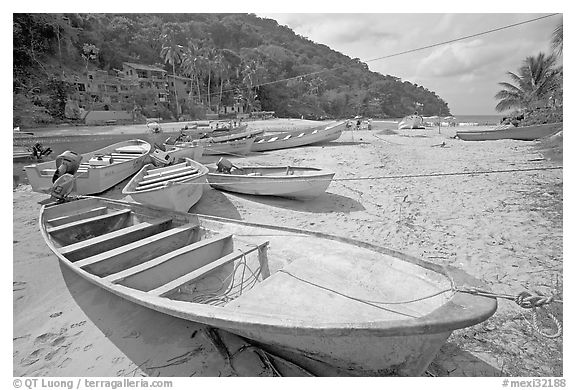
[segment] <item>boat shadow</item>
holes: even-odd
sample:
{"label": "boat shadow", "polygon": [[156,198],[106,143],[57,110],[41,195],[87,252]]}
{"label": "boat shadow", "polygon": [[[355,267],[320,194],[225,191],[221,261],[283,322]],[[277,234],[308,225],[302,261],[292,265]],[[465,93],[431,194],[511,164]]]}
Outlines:
{"label": "boat shadow", "polygon": [[207,185],[205,186],[201,199],[188,211],[194,213],[208,215],[230,219],[241,220],[241,216],[234,204],[221,192],[213,189]]}
{"label": "boat shadow", "polygon": [[[475,355],[462,349],[453,342],[446,342],[442,347],[435,358],[426,370],[427,373],[437,377],[501,377],[506,375],[503,371],[503,367],[499,367],[495,366]],[[489,352],[484,353],[489,354]]]}
{"label": "boat shadow", "polygon": [[[76,274],[67,267],[61,264],[60,266],[65,283],[73,299],[88,318],[116,348],[131,361],[131,372],[118,372],[116,376],[139,376],[143,373],[150,377],[158,376],[167,377],[178,376],[182,377],[199,376],[215,377],[222,376],[260,376],[265,371],[257,355],[247,351],[233,361],[235,373],[206,335],[207,326],[167,315],[126,300],[98,287]],[[222,338],[232,353],[242,346],[243,340],[234,335],[228,334]]]}
{"label": "boat shadow", "polygon": [[273,196],[267,196],[240,194],[239,193],[225,192],[231,195],[250,201],[284,209],[298,211],[313,213],[333,213],[338,212],[347,214],[352,212],[365,210],[364,206],[357,201],[347,197],[333,193],[327,192],[316,198],[308,200],[299,200]]}

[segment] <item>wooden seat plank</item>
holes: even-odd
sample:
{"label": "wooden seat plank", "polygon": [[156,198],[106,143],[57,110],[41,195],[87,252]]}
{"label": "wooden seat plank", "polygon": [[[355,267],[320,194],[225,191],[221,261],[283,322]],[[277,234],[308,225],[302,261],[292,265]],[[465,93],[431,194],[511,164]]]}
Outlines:
{"label": "wooden seat plank", "polygon": [[270,243],[267,241],[257,245],[244,245],[236,249],[231,253],[222,257],[172,281],[154,289],[154,290],[149,291],[150,294],[163,297],[168,295],[182,286],[199,279],[205,276],[212,271],[224,265],[234,261],[242,257],[247,254],[259,249],[261,247],[266,246]]}
{"label": "wooden seat plank", "polygon": [[210,238],[201,240],[183,247],[179,248],[168,253],[143,263],[108,276],[104,278],[106,281],[116,283],[121,281],[126,278],[150,269],[181,255],[192,252],[200,248],[209,246],[214,243],[228,239],[231,239],[232,234],[219,234]]}
{"label": "wooden seat plank", "polygon": [[186,176],[194,174],[198,172],[198,169],[196,169],[192,167],[188,167],[188,169],[174,174],[170,174],[154,178],[147,180],[143,180],[139,182],[139,186],[143,186],[161,181],[165,181],[177,178],[182,176]]}
{"label": "wooden seat plank", "polygon": [[82,225],[85,225],[99,221],[103,221],[109,219],[115,218],[121,215],[130,214],[132,210],[128,209],[121,209],[109,213],[88,218],[71,222],[66,224],[49,228],[46,229],[47,233],[52,234],[59,233],[65,230],[77,228]]}
{"label": "wooden seat plank", "polygon": [[47,224],[51,225],[53,227],[58,226],[72,222],[92,217],[105,214],[108,208],[104,206],[99,206],[101,207],[96,207],[91,209],[83,210],[79,213],[69,215],[61,216],[51,219],[47,220]]}
{"label": "wooden seat plank", "polygon": [[195,173],[187,176],[182,176],[178,178],[158,182],[143,186],[138,185],[135,189],[135,191],[142,191],[165,186],[168,182],[168,181],[180,183],[192,179],[197,175]]}
{"label": "wooden seat plank", "polygon": [[175,227],[147,237],[126,244],[86,258],[75,262],[76,266],[98,275],[117,273],[117,268],[124,269],[128,269],[135,264],[129,264],[124,267],[128,254],[132,254],[139,261],[143,262],[148,260],[147,256],[157,257],[159,253],[163,254],[171,251],[173,246],[182,241],[182,237],[191,237],[191,231],[198,231],[199,227],[197,224],[188,224]]}
{"label": "wooden seat plank", "polygon": [[72,244],[60,248],[60,253],[73,262],[85,258],[98,254],[152,235],[168,229],[173,219],[169,217],[155,219],[149,222],[144,222],[133,225],[82,241]]}

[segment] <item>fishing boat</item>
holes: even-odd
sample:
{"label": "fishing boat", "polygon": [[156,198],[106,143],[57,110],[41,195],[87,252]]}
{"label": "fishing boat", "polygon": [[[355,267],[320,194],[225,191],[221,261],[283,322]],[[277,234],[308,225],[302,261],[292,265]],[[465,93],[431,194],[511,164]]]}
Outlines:
{"label": "fishing boat", "polygon": [[501,140],[502,139],[523,140],[530,141],[542,138],[556,133],[563,129],[563,122],[558,123],[542,124],[529,126],[517,127],[510,124],[497,126],[493,129],[470,131],[469,130],[456,132],[456,136],[461,139],[467,141]]}
{"label": "fishing boat", "polygon": [[398,129],[424,129],[424,121],[422,116],[415,114],[411,115],[409,115],[405,117],[400,121],[398,125]]}
{"label": "fishing boat", "polygon": [[[241,139],[235,139],[227,141],[218,142],[214,142],[208,139],[204,140],[194,140],[194,141],[178,143],[174,146],[182,148],[199,146],[203,146],[203,155],[244,155],[249,153],[254,143],[254,138],[243,138]],[[171,145],[165,145],[164,145],[167,149]]]}
{"label": "fishing boat", "polygon": [[282,149],[329,142],[338,139],[341,135],[345,127],[346,121],[328,125],[307,129],[283,132],[269,135],[257,136],[251,151],[264,151]]}
{"label": "fishing boat", "polygon": [[[149,157],[151,146],[148,142],[141,140],[129,140],[114,144],[98,150],[81,155],[81,162],[77,170],[74,174],[75,181],[72,192],[79,195],[98,194],[114,186],[140,170]],[[28,165],[23,168],[34,192],[49,193],[52,187],[54,174],[58,168],[57,164],[53,160],[41,163]]]}
{"label": "fishing boat", "polygon": [[232,192],[253,195],[275,196],[299,199],[309,199],[317,197],[324,193],[332,180],[334,173],[319,168],[292,166],[233,166],[225,159],[229,167],[223,168],[222,158],[218,164],[217,168],[209,167],[208,182],[215,189]]}
{"label": "fishing boat", "polygon": [[71,202],[41,207],[39,220],[42,236],[63,265],[94,284],[129,301],[166,314],[228,331],[246,338],[271,353],[289,360],[320,376],[327,367],[337,369],[343,375],[397,375],[416,376],[422,374],[452,331],[482,322],[496,312],[496,299],[465,292],[463,287],[482,288],[480,282],[455,268],[435,264],[391,250],[351,239],[315,232],[202,215],[183,213],[122,201],[91,197]]}
{"label": "fishing boat", "polygon": [[135,201],[142,204],[165,208],[172,210],[186,212],[195,204],[199,201],[203,192],[203,188],[206,183],[207,167],[186,157],[185,162],[178,164],[162,168],[156,168],[151,164],[145,165],[127,184],[121,192],[126,195],[130,195]]}
{"label": "fishing boat", "polygon": [[162,167],[175,164],[182,161],[187,158],[197,161],[199,161],[203,153],[203,146],[200,145],[183,147],[181,146],[175,146],[165,145],[166,150],[164,151],[157,148],[149,155],[153,164],[158,167]]}

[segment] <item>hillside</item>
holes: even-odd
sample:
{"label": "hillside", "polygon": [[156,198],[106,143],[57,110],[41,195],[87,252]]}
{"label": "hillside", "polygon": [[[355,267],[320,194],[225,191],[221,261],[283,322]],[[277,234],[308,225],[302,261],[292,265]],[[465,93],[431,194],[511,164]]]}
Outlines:
{"label": "hillside", "polygon": [[393,76],[371,72],[366,64],[337,52],[324,45],[315,43],[270,19],[261,18],[251,14],[13,14],[13,43],[14,65],[13,84],[15,125],[27,123],[39,124],[65,121],[64,107],[72,86],[67,80],[66,75],[85,76],[87,70],[101,69],[112,74],[122,67],[123,62],[141,63],[161,67],[167,71],[189,79],[193,87],[188,96],[178,96],[178,106],[173,96],[163,107],[163,116],[174,116],[177,111],[192,117],[201,117],[208,107],[214,112],[222,105],[242,104],[248,111],[254,110],[275,111],[279,117],[303,116],[308,118],[368,116],[376,118],[401,117],[419,109],[423,115],[450,115],[447,104],[432,91]]}

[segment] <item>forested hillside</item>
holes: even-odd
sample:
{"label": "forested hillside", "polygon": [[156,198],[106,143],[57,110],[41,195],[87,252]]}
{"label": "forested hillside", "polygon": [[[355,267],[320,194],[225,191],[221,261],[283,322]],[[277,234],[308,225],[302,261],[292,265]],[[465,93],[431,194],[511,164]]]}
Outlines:
{"label": "forested hillside", "polygon": [[159,66],[167,71],[190,79],[194,86],[189,96],[178,96],[179,108],[172,102],[165,107],[169,111],[197,116],[208,109],[217,110],[221,104],[243,103],[247,110],[275,111],[280,117],[340,118],[358,115],[379,118],[404,116],[418,109],[425,115],[449,115],[448,105],[433,92],[393,76],[371,72],[366,64],[337,52],[324,45],[315,43],[270,19],[264,19],[251,14],[13,14],[13,45],[14,63],[13,86],[15,123],[22,117],[33,118],[34,123],[50,123],[64,120],[64,106],[70,86],[62,75],[85,74],[86,69],[100,69],[112,72],[121,68],[124,61]]}

